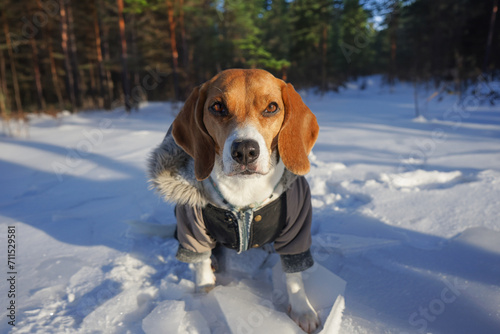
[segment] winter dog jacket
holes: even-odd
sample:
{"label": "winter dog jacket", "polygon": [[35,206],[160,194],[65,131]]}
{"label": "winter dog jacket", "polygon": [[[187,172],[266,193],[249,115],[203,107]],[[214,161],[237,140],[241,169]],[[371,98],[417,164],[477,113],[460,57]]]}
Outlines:
{"label": "winter dog jacket", "polygon": [[276,251],[280,255],[283,269],[287,273],[304,271],[314,263],[310,252],[312,211],[309,187],[305,177],[294,175],[287,169],[279,182],[281,193],[274,193],[264,205],[257,207],[235,208],[230,205],[223,207],[217,206],[211,196],[214,185],[210,182],[210,178],[203,181],[196,180],[194,173],[194,160],[177,145],[169,131],[163,141],[152,153],[149,159],[149,173],[152,186],[168,201],[176,204],[177,236],[179,243],[177,260],[190,263],[198,262],[210,257],[211,251],[218,243],[240,252],[272,242]]}

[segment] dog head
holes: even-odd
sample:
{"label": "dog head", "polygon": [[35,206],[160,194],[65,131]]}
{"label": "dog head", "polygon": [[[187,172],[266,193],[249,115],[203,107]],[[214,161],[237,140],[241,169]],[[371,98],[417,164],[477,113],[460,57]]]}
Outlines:
{"label": "dog head", "polygon": [[308,156],[318,136],[319,128],[315,116],[303,102],[300,96],[291,84],[287,84],[264,70],[249,70],[233,69],[221,72],[210,80],[193,90],[172,125],[172,135],[177,144],[194,159],[196,179],[202,180],[210,176],[217,156],[221,159],[223,172],[229,176],[242,176],[267,174],[273,166],[272,157],[277,153],[289,171],[298,175],[304,175],[310,170]]}

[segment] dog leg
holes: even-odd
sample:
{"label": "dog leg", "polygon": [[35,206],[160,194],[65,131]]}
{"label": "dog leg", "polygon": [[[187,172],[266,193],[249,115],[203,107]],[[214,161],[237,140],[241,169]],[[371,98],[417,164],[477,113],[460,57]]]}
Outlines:
{"label": "dog leg", "polygon": [[193,269],[194,274],[195,286],[195,293],[207,293],[215,287],[215,276],[211,267],[211,259],[209,258],[200,262],[194,263],[189,266]]}
{"label": "dog leg", "polygon": [[316,312],[311,305],[306,295],[301,272],[296,273],[286,273],[286,283],[289,300],[289,309],[288,309],[290,317],[307,333],[312,333],[320,326],[320,321]]}

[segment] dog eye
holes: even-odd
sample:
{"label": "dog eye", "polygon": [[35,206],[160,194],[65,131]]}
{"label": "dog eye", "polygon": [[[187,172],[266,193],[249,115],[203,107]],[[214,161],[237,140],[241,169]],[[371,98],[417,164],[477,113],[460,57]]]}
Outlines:
{"label": "dog eye", "polygon": [[278,110],[279,109],[277,103],[275,102],[271,102],[267,107],[265,111],[264,112],[264,116],[269,116],[276,113]]}
{"label": "dog eye", "polygon": [[209,108],[210,111],[216,115],[223,116],[227,115],[227,110],[223,103],[221,102],[214,102]]}

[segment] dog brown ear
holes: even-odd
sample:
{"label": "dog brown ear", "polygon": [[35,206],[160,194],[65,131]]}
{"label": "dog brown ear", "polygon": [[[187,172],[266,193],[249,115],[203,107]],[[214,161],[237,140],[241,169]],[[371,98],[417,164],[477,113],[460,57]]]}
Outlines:
{"label": "dog brown ear", "polygon": [[310,171],[310,163],[308,159],[308,155],[317,139],[319,131],[319,127],[315,116],[304,103],[299,95],[291,84],[286,84],[282,90],[282,96],[285,108],[285,114],[283,124],[278,139],[278,148],[281,159],[288,170],[297,175],[304,175]]}
{"label": "dog brown ear", "polygon": [[195,87],[186,101],[183,107],[175,119],[172,125],[172,134],[175,141],[182,149],[194,159],[194,171],[196,179],[201,181],[207,178],[210,174],[213,168],[215,159],[215,144],[212,138],[208,133],[203,121],[203,111],[206,98],[206,86]]}

